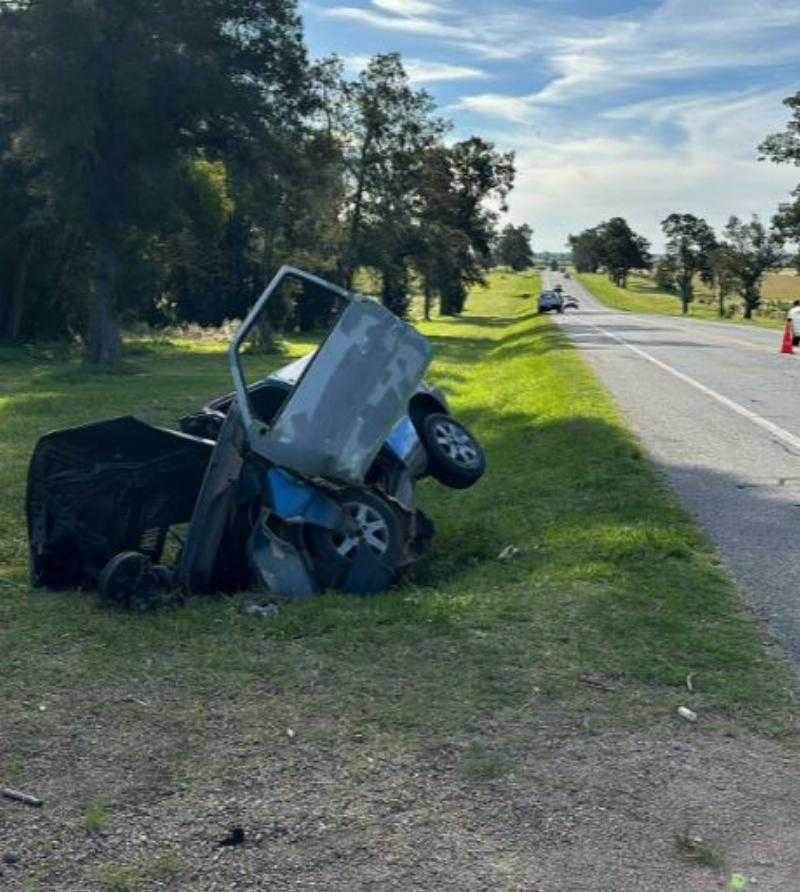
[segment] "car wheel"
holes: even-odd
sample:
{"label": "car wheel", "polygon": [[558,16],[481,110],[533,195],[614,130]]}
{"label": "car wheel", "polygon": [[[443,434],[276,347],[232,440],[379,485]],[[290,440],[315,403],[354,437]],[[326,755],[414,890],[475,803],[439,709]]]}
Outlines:
{"label": "car wheel", "polygon": [[404,549],[402,526],[394,510],[381,498],[366,490],[353,488],[345,491],[339,500],[352,528],[349,532],[337,532],[311,524],[306,526],[306,538],[318,580],[324,588],[337,587],[352,566],[359,548],[363,542],[380,561],[392,569],[402,564]]}
{"label": "car wheel", "polygon": [[118,554],[109,561],[101,572],[98,581],[98,591],[102,598],[114,604],[136,610],[144,610],[156,603],[159,591],[169,586],[171,577],[167,569],[157,565],[152,565],[149,558],[140,552],[126,551]]}
{"label": "car wheel", "polygon": [[480,479],[485,471],[486,463],[484,450],[475,437],[462,425],[447,414],[433,413],[426,417],[421,426],[420,436],[427,450],[429,459],[429,473],[438,481],[452,488],[463,489],[470,487]]}

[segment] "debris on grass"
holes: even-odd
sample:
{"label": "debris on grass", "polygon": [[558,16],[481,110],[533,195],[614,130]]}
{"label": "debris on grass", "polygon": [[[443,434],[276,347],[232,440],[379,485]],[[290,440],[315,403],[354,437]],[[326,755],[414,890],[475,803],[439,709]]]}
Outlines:
{"label": "debris on grass", "polygon": [[43,805],[43,801],[36,796],[9,788],[0,788],[0,794],[5,798],[23,803],[32,807],[40,807]]}
{"label": "debris on grass", "polygon": [[508,545],[500,552],[498,556],[498,560],[509,560],[515,557],[520,553],[520,549],[512,545]]}
{"label": "debris on grass", "polygon": [[238,846],[244,843],[245,839],[245,833],[242,827],[237,825],[232,827],[229,833],[226,837],[219,841],[218,846],[221,847],[229,847]]}
{"label": "debris on grass", "polygon": [[675,848],[679,855],[685,859],[700,866],[718,868],[724,864],[724,856],[718,845],[705,839],[699,834],[692,832],[687,828],[675,835]]}
{"label": "debris on grass", "polygon": [[692,710],[684,706],[680,706],[677,711],[680,716],[687,721],[693,723],[697,722],[698,717],[696,713]]}

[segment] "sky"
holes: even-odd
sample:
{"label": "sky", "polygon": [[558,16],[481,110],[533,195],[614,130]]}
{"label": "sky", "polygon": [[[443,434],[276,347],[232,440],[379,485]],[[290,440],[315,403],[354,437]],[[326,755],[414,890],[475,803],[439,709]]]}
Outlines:
{"label": "sky", "polygon": [[311,55],[340,54],[353,74],[375,53],[400,51],[413,82],[434,94],[441,114],[454,122],[453,138],[480,135],[517,154],[517,183],[510,200],[509,220],[533,226],[535,250],[563,250],[567,236],[618,214],[651,240],[656,251],[663,245],[659,222],[671,212],[694,213],[720,228],[731,214],[769,218],[800,180],[798,168],[758,161],[757,146],[767,134],[783,129],[790,115],[781,100],[800,90],[800,1],[791,0],[496,0],[299,0]]}

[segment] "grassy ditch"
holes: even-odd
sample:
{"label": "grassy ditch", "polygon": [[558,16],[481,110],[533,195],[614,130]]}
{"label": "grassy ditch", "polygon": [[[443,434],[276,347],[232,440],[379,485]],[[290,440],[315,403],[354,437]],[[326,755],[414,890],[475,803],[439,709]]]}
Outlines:
{"label": "grassy ditch", "polygon": [[[50,429],[130,412],[164,425],[229,386],[222,344],[182,342],[141,345],[119,373],[92,372],[70,362],[30,352],[4,352],[0,358],[0,692],[4,704],[0,740],[0,783],[29,787],[59,804],[49,843],[29,828],[31,876],[47,879],[62,845],[87,832],[88,812],[102,801],[102,828],[137,826],[137,816],[177,800],[193,814],[219,789],[232,801],[255,783],[292,784],[290,765],[319,765],[333,758],[339,767],[412,759],[432,749],[453,754],[440,782],[467,783],[507,775],[552,737],[608,730],[673,728],[677,705],[689,704],[707,728],[753,729],[779,737],[793,721],[792,684],[784,667],[764,653],[762,634],[691,522],[667,492],[598,383],[555,325],[533,314],[536,280],[504,273],[473,294],[467,315],[421,326],[440,348],[430,377],[447,390],[456,413],[484,440],[490,469],[477,488],[459,493],[425,482],[420,498],[439,530],[433,553],[398,590],[368,601],[330,594],[266,620],[241,615],[235,599],[202,598],[178,609],[135,616],[98,607],[92,594],[32,592],[27,585],[23,498],[26,463],[37,437]],[[116,857],[146,878],[160,856],[155,848],[131,852],[120,844]],[[73,889],[104,862],[107,852],[64,869]],[[282,354],[263,358],[264,369],[303,352],[308,345],[293,339]],[[347,783],[326,793],[344,809]],[[510,544],[520,551],[509,561],[497,557]],[[0,817],[0,838],[15,833]]]}

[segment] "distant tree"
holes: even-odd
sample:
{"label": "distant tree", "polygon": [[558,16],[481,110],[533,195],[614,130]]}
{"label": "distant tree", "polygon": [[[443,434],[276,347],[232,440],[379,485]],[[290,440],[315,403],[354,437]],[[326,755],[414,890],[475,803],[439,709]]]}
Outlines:
{"label": "distant tree", "polygon": [[676,292],[675,271],[675,265],[672,259],[668,257],[664,257],[657,261],[654,268],[654,274],[656,285],[663,291],[671,293]]}
{"label": "distant tree", "polygon": [[673,213],[662,221],[661,226],[666,238],[666,254],[672,265],[675,287],[682,303],[682,310],[685,315],[694,297],[694,280],[697,275],[709,276],[711,257],[716,245],[716,240],[713,230],[704,219],[688,214]]}
{"label": "distant tree", "polygon": [[495,255],[498,262],[502,265],[508,266],[515,271],[522,271],[532,266],[534,260],[531,245],[533,230],[526,223],[517,227],[510,223],[503,228],[498,240]]}
{"label": "distant tree", "polygon": [[51,172],[53,201],[61,214],[84,230],[94,249],[95,261],[86,359],[91,362],[114,362],[119,356],[118,303],[125,298],[126,284],[120,278],[127,246],[144,234],[155,232],[184,187],[193,153],[224,151],[281,126],[303,101],[306,61],[294,0],[208,0],[193,4],[175,0],[146,3],[123,0],[38,0],[27,5],[5,4],[0,8],[0,77],[6,100],[15,110],[36,151]]}
{"label": "distant tree", "polygon": [[711,255],[710,264],[712,283],[716,293],[718,305],[718,313],[721,318],[726,317],[726,299],[736,291],[737,281],[734,260],[730,247],[723,242],[715,248]]}
{"label": "distant tree", "polygon": [[[795,94],[785,99],[784,103],[790,110],[791,116],[785,130],[768,136],[759,147],[760,160],[768,159],[780,164],[790,164],[800,167],[800,90]],[[777,214],[773,220],[774,227],[787,241],[800,242],[800,185],[791,194],[792,200],[781,205]],[[794,262],[800,269],[800,254],[796,254]]]}
{"label": "distant tree", "polygon": [[625,288],[631,269],[648,269],[651,265],[651,257],[649,251],[649,242],[643,237],[635,233],[623,218],[615,217],[597,227],[597,234],[601,248],[601,262],[612,282],[619,287]]}
{"label": "distant tree", "polygon": [[784,235],[775,229],[767,229],[754,214],[750,222],[745,222],[732,215],[724,229],[724,243],[725,249],[720,259],[725,265],[726,284],[733,286],[743,299],[745,318],[750,319],[753,311],[759,307],[761,299],[761,285],[764,274],[768,271],[782,265],[785,261],[785,255],[783,251]]}
{"label": "distant tree", "polygon": [[572,253],[572,260],[578,273],[596,273],[603,262],[603,247],[600,235],[596,227],[591,229],[587,229],[577,235],[569,235],[568,244]]}

